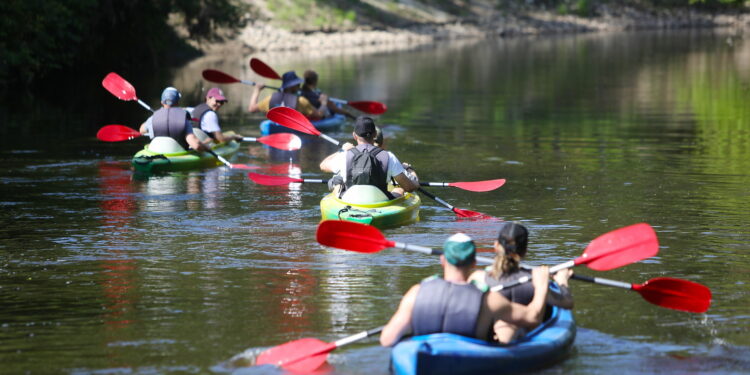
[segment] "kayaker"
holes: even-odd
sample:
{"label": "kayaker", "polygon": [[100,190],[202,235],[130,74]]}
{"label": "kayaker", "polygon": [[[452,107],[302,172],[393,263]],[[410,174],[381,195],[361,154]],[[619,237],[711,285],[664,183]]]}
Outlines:
{"label": "kayaker", "polygon": [[[381,127],[375,126],[376,131],[376,135],[373,144],[374,146],[379,147],[385,150],[386,148],[384,142],[384,135]],[[405,170],[405,174],[406,174],[408,178],[417,183],[418,183],[418,178],[416,172],[413,168],[411,164],[404,162],[401,163]],[[399,187],[394,188],[397,194],[403,195],[403,190]]]}
{"label": "kayaker", "polygon": [[[323,95],[317,87],[318,79],[318,74],[312,70],[308,70],[303,73],[304,82],[301,88],[300,93],[301,96],[306,98],[314,107],[319,108],[321,105],[320,96]],[[355,116],[345,109],[339,106],[330,99],[327,103],[327,112],[324,117],[328,117],[335,113],[341,114],[351,119],[355,119]]]}
{"label": "kayaker", "polygon": [[282,75],[282,82],[281,91],[276,92],[259,101],[260,93],[265,86],[262,82],[255,85],[248,106],[248,111],[252,113],[260,111],[266,113],[272,108],[281,106],[293,108],[304,115],[312,121],[322,119],[326,116],[328,109],[328,96],[322,93],[319,97],[320,104],[316,107],[312,105],[308,99],[303,96],[299,96],[300,85],[304,82],[298,77],[294,71],[288,71]]}
{"label": "kayaker", "polygon": [[[331,180],[331,188],[337,193],[341,192],[342,187],[349,187],[358,183],[351,178],[353,161],[357,153],[368,153],[377,159],[377,170],[372,171],[373,175],[362,177],[384,192],[389,199],[402,195],[406,192],[416,191],[419,187],[419,182],[413,174],[414,181],[409,178],[403,165],[394,154],[373,145],[376,135],[376,127],[372,118],[365,116],[360,116],[356,119],[352,135],[356,142],[357,146],[347,142],[342,147],[343,152],[337,152],[328,156],[321,162],[320,167],[322,171],[337,174]],[[387,186],[392,178],[400,186],[389,192]],[[375,174],[382,177],[376,178]]]}
{"label": "kayaker", "polygon": [[153,113],[140,127],[140,133],[148,136],[152,139],[156,137],[169,137],[173,139],[182,147],[186,150],[191,149],[199,151],[203,151],[207,149],[194,134],[189,114],[184,109],[175,107],[179,102],[181,95],[179,91],[173,87],[168,87],[163,90],[160,102],[162,107]]}
{"label": "kayaker", "polygon": [[[516,222],[502,223],[497,240],[493,243],[496,254],[493,264],[484,270],[477,270],[470,276],[470,280],[480,285],[485,285],[490,288],[499,285],[513,282],[522,277],[531,275],[531,271],[520,268],[520,263],[527,253],[528,231],[526,227]],[[560,293],[551,290],[547,295],[546,303],[568,309],[574,306],[573,297],[568,288],[568,281],[573,272],[570,268],[556,272],[553,278],[560,288]],[[518,286],[500,291],[505,297],[513,302],[528,305],[535,295],[535,288],[527,282]],[[498,322],[494,330],[497,337],[507,340],[523,334],[523,330],[505,322]]]}
{"label": "kayaker", "polygon": [[[219,122],[217,111],[228,101],[221,89],[215,87],[208,90],[205,97],[205,102],[196,106],[192,112],[192,117],[198,121],[199,128],[213,140],[219,143],[226,143],[232,140],[240,141],[244,138],[241,135],[235,134],[228,136],[222,132]],[[205,142],[209,140],[202,140]]]}
{"label": "kayaker", "polygon": [[397,310],[381,332],[380,343],[384,346],[391,346],[407,335],[421,335],[446,332],[489,341],[493,338],[493,325],[498,321],[504,321],[518,326],[532,328],[541,322],[544,312],[549,280],[549,268],[545,266],[535,268],[532,272],[532,280],[536,293],[530,305],[514,304],[497,292],[484,292],[470,282],[469,278],[475,266],[475,245],[471,238],[461,232],[448,238],[443,247],[443,255],[439,258],[443,269],[443,278],[435,276],[425,279],[419,284],[412,286],[402,299]]}

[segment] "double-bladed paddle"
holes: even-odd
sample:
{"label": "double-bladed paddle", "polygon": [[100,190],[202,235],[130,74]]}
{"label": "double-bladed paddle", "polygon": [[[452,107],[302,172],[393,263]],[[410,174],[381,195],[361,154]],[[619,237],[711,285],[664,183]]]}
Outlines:
{"label": "double-bladed paddle", "polygon": [[[618,229],[602,235],[591,241],[581,256],[575,259],[549,269],[553,273],[563,269],[582,264],[593,270],[602,271],[621,267],[658,254],[658,242],[655,232],[648,224],[640,223]],[[639,293],[647,301],[658,306],[687,312],[700,313],[704,312],[709,308],[711,301],[710,289],[698,283],[680,279],[664,277],[652,279],[642,284],[632,284],[595,277],[595,278],[573,274],[573,279],[632,290]],[[401,243],[387,240],[377,228],[355,222],[328,220],[319,225],[316,235],[317,241],[326,246],[364,253],[375,253],[387,248],[395,248],[435,255],[441,255],[442,251],[420,246]],[[512,282],[491,289],[497,291],[518,285],[523,282]],[[494,259],[477,256],[477,263],[491,264]]]}
{"label": "double-bladed paddle", "polygon": [[119,99],[127,101],[135,100],[146,109],[152,112],[154,111],[149,105],[139,99],[136,94],[135,88],[127,81],[116,73],[111,71],[103,80],[102,83],[103,87]]}
{"label": "double-bladed paddle", "polygon": [[[202,73],[203,78],[211,82],[223,84],[227,84],[240,83],[248,85],[254,86],[258,83],[252,81],[242,80],[221,71],[213,69],[204,69]],[[280,88],[269,86],[265,86],[266,88],[278,90]]]}
{"label": "double-bladed paddle", "polygon": [[[332,101],[352,107],[366,113],[378,115],[386,112],[387,108],[385,104],[375,101],[350,101],[334,98],[328,98]],[[257,74],[266,78],[280,80],[282,78],[276,71],[259,59],[255,58],[251,58],[250,63],[249,63],[252,70],[256,72]]]}
{"label": "double-bladed paddle", "polygon": [[[289,133],[277,133],[271,135],[257,138],[253,137],[244,137],[241,141],[250,142],[258,142],[276,148],[283,150],[292,151],[297,150],[301,148],[301,139],[296,135]],[[111,142],[117,142],[131,140],[144,135],[134,129],[123,125],[113,124],[102,127],[97,133],[97,138],[102,141]]]}

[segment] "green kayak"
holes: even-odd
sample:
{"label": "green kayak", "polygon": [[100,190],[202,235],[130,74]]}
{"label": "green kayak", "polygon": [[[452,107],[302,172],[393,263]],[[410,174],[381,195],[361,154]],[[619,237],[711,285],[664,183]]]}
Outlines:
{"label": "green kayak", "polygon": [[[136,153],[132,160],[132,164],[136,171],[144,173],[148,173],[172,171],[180,171],[210,167],[214,167],[222,164],[217,158],[207,152],[200,153],[192,151],[186,151],[170,138],[164,137],[156,137],[141,150]],[[213,147],[213,151],[218,155],[227,158],[236,153],[240,145],[235,140],[224,144],[220,144]]]}
{"label": "green kayak", "polygon": [[403,196],[389,201],[382,192],[374,186],[364,185],[356,185],[349,188],[340,200],[334,193],[327,194],[320,202],[322,220],[346,220],[371,225],[381,229],[390,228],[415,222],[419,219],[419,209],[421,201],[418,195],[407,193]]}

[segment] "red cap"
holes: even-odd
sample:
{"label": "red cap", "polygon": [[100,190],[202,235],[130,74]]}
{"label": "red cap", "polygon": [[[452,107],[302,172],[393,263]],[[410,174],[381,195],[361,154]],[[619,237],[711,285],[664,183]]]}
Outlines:
{"label": "red cap", "polygon": [[212,97],[216,99],[218,101],[227,101],[226,97],[224,95],[222,90],[218,88],[213,88],[209,89],[206,95],[206,98]]}

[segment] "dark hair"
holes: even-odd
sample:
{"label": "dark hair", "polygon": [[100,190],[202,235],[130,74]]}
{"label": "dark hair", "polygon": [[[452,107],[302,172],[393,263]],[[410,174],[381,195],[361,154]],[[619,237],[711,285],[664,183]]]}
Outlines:
{"label": "dark hair", "polygon": [[503,249],[504,253],[496,255],[490,274],[493,278],[499,278],[500,275],[515,272],[519,269],[520,261],[526,255],[528,240],[528,230],[521,224],[514,222],[509,222],[502,225],[499,232],[497,240],[500,245]]}
{"label": "dark hair", "polygon": [[303,73],[304,80],[304,84],[305,86],[316,85],[318,80],[318,76],[316,72],[312,70],[308,70]]}
{"label": "dark hair", "polygon": [[376,135],[375,135],[373,144],[378,147],[383,148],[384,139],[382,129],[381,129],[377,126],[375,127],[376,131]]}

